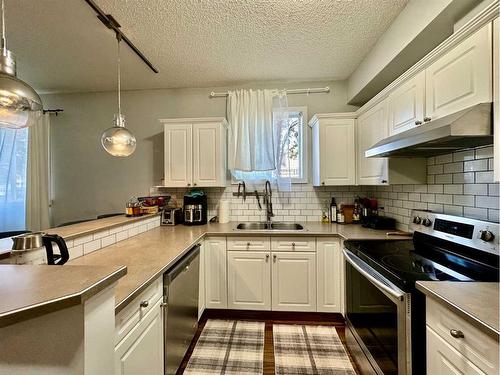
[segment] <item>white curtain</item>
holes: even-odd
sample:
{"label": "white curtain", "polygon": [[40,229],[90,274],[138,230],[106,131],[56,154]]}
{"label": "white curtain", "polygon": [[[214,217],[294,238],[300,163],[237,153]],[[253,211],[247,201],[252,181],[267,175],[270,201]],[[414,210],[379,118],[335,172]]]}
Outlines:
{"label": "white curtain", "polygon": [[27,175],[26,214],[26,226],[28,230],[37,231],[50,228],[49,203],[49,174],[50,152],[49,148],[50,126],[50,115],[46,113],[38,119],[36,124],[29,128]]}
{"label": "white curtain", "polygon": [[25,210],[26,188],[26,172],[27,158],[28,136],[28,128],[16,130],[4,128],[0,128],[0,232],[5,231],[25,230]]}
{"label": "white curtain", "polygon": [[282,167],[284,158],[288,157],[288,129],[287,100],[286,91],[272,90],[265,90],[242,90],[230,91],[228,97],[228,114],[230,129],[230,150],[229,167],[235,179],[244,181],[250,185],[268,180],[277,184],[279,191],[290,191],[290,178],[282,176]]}

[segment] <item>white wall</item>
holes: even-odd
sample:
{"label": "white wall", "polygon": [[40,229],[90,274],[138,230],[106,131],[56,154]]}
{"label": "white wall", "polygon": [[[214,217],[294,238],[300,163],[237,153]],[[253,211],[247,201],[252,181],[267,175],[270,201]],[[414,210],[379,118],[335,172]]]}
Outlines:
{"label": "white wall", "polygon": [[[58,94],[43,95],[44,108],[61,108],[65,111],[58,116],[51,116],[52,176],[53,205],[52,210],[53,224],[57,225],[64,222],[86,218],[94,218],[98,214],[117,212],[123,212],[125,202],[133,195],[144,195],[148,193],[149,187],[159,183],[163,175],[163,131],[158,118],[182,117],[225,116],[225,98],[209,99],[208,94],[212,91],[226,91],[228,87],[218,88],[176,89],[133,91],[123,92],[122,105],[129,129],[134,133],[138,141],[137,151],[130,157],[123,159],[114,158],[107,155],[100,145],[100,137],[103,130],[112,125],[113,114],[116,110],[116,92],[94,93]],[[346,82],[271,82],[238,85],[237,88],[297,88],[331,86],[331,92],[327,94],[289,95],[289,106],[307,106],[310,118],[316,113],[329,112],[350,111],[357,108],[345,104],[347,100]]]}

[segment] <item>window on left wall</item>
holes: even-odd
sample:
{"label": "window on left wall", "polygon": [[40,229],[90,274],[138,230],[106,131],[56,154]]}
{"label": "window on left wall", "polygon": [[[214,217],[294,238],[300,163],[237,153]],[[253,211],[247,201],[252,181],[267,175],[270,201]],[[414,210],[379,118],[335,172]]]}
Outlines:
{"label": "window on left wall", "polygon": [[0,131],[0,232],[7,231],[23,230],[26,226],[26,184],[28,153],[28,128],[15,130],[2,128]]}

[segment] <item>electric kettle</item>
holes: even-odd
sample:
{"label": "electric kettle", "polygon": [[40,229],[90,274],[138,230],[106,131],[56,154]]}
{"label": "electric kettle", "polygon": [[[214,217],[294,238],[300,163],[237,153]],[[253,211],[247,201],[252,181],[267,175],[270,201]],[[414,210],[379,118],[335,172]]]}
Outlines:
{"label": "electric kettle", "polygon": [[[35,232],[33,233],[27,233],[16,236],[12,238],[13,242],[12,250],[16,252],[28,251],[40,248],[40,247],[44,246],[47,254],[47,264],[52,265],[61,265],[65,263],[69,260],[69,252],[66,244],[63,238],[54,234],[48,234],[41,232]],[[53,246],[54,242],[59,249],[59,254],[55,254]]]}

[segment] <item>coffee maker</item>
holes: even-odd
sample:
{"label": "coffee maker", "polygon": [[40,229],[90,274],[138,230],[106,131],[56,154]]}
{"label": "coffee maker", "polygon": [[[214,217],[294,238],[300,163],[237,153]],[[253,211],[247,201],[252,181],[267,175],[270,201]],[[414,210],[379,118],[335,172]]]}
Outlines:
{"label": "coffee maker", "polygon": [[187,193],[184,197],[184,225],[202,225],[207,223],[207,195],[203,192],[197,191],[196,193],[192,192]]}

